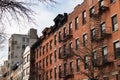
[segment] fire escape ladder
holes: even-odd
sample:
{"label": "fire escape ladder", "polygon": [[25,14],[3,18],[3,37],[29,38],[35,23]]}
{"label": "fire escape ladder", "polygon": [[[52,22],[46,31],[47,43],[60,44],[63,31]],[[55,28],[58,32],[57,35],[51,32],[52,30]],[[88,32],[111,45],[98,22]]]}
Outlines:
{"label": "fire escape ladder", "polygon": [[100,36],[100,31],[101,33],[100,29],[101,17],[99,14],[95,14],[94,17],[94,21],[95,31],[96,29],[95,37],[93,41],[97,41],[98,43]]}

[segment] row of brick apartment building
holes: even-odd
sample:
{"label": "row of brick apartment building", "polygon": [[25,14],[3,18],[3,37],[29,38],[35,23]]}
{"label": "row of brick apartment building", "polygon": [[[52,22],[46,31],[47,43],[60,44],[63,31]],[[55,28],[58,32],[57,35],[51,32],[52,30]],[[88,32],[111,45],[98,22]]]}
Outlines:
{"label": "row of brick apartment building", "polygon": [[120,22],[120,0],[83,0],[85,1],[81,4],[77,5],[72,13],[68,14],[65,13],[64,15],[60,14],[54,19],[54,25],[50,27],[45,28],[42,32],[43,34],[39,39],[31,48],[31,52],[30,75],[30,79],[33,80],[89,80],[87,79],[96,80],[119,80],[120,78],[120,58],[119,60],[120,52],[120,32],[119,28]]}

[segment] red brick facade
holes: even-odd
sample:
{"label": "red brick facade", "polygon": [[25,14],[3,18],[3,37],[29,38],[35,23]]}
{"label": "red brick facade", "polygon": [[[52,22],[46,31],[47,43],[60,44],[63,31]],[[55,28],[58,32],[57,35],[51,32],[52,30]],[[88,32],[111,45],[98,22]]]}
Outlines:
{"label": "red brick facade", "polygon": [[[89,78],[80,71],[86,71],[87,73],[87,69],[85,69],[85,64],[84,62],[80,60],[79,56],[72,55],[68,54],[66,58],[66,54],[62,54],[65,53],[63,52],[70,53],[70,48],[68,50],[68,46],[70,47],[70,43],[71,43],[71,47],[75,49],[76,50],[81,49],[81,53],[83,50],[80,48],[86,48],[86,46],[90,48],[88,49],[95,50],[97,54],[95,57],[97,57],[96,62],[96,64],[94,60],[94,62],[98,67],[94,67],[94,70],[98,71],[96,72],[95,72],[94,76],[99,73],[99,69],[103,69],[104,73],[97,79],[100,80],[119,80],[120,78],[119,74],[120,64],[119,55],[120,57],[120,32],[119,28],[120,22],[120,1],[118,0],[83,0],[85,1],[81,4],[75,7],[73,12],[68,15],[65,14],[63,15],[60,14],[54,19],[55,25],[49,28],[45,28],[42,33],[43,33],[43,37],[42,35],[39,40],[35,44],[39,43],[35,49],[35,77],[34,75],[35,80],[86,80]],[[95,49],[97,48],[91,49],[95,45],[99,45],[99,48]],[[84,53],[82,57],[86,55],[88,53],[87,50],[82,53]],[[101,54],[102,56],[102,62],[98,59],[101,59]],[[104,62],[104,57],[107,61],[108,62]],[[63,55],[61,57],[60,53],[61,54]],[[92,30],[96,29],[95,30],[95,31]]]}

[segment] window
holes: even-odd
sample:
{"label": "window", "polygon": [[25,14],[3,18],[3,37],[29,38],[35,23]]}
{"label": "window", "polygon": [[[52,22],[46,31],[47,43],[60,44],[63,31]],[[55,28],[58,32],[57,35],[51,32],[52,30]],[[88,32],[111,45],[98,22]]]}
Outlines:
{"label": "window", "polygon": [[65,62],[64,64],[64,75],[66,75],[67,68],[67,64]]}
{"label": "window", "polygon": [[63,36],[65,39],[66,35],[66,27],[64,27],[63,30]]}
{"label": "window", "polygon": [[103,35],[105,32],[106,34],[105,23],[105,22],[101,24],[101,34]]}
{"label": "window", "polygon": [[94,13],[94,7],[91,7],[90,10],[90,15],[89,13],[90,17],[91,18],[92,18]]}
{"label": "window", "polygon": [[46,66],[48,66],[48,55],[46,58]]}
{"label": "window", "polygon": [[42,69],[41,64],[42,66],[41,59],[39,62],[39,68]]}
{"label": "window", "polygon": [[72,34],[72,22],[70,22],[69,25],[69,34]]}
{"label": "window", "polygon": [[50,51],[52,48],[52,39],[50,42]]}
{"label": "window", "polygon": [[45,45],[43,48],[43,56],[45,52]]}
{"label": "window", "polygon": [[22,41],[25,42],[25,37],[24,38],[23,36]]}
{"label": "window", "polygon": [[95,51],[93,51],[93,59],[96,60],[97,58],[97,52]]}
{"label": "window", "polygon": [[22,45],[22,50],[25,50],[25,45]]}
{"label": "window", "polygon": [[96,37],[96,32],[95,28],[91,30],[91,40],[94,40]]}
{"label": "window", "polygon": [[76,65],[77,69],[76,67],[78,73],[80,70],[80,58],[77,58],[76,61]]}
{"label": "window", "polygon": [[62,68],[60,64],[59,66],[59,77],[60,77],[62,73]]}
{"label": "window", "polygon": [[70,73],[74,72],[73,71],[73,62],[70,62]]}
{"label": "window", "polygon": [[43,59],[43,64],[42,62],[43,65],[43,69],[45,66],[45,59]]}
{"label": "window", "polygon": [[118,51],[120,51],[120,46],[119,41],[115,42],[114,43],[114,50],[115,58],[116,60],[119,56],[120,58],[120,55]]}
{"label": "window", "polygon": [[50,54],[50,64],[52,64],[52,54]]}
{"label": "window", "polygon": [[75,20],[75,30],[79,29],[78,28],[78,17],[76,17]]}
{"label": "window", "polygon": [[100,2],[99,6],[101,7],[104,6],[104,1],[102,0],[98,1]]}
{"label": "window", "polygon": [[54,36],[54,45],[56,45],[57,40],[55,39],[57,39],[55,34]]}
{"label": "window", "polygon": [[77,38],[76,41],[76,50],[80,49],[79,48],[79,38]]}
{"label": "window", "polygon": [[111,3],[115,2],[115,0],[110,0],[110,4]]}
{"label": "window", "polygon": [[48,52],[48,42],[46,45],[46,52]]}
{"label": "window", "polygon": [[72,48],[73,50],[72,41],[69,45],[69,50],[71,55],[72,53]]}
{"label": "window", "polygon": [[63,56],[67,55],[66,54],[66,44],[64,44],[63,47]]}
{"label": "window", "polygon": [[59,36],[58,34],[59,43],[61,40],[61,31],[59,31]]}
{"label": "window", "polygon": [[109,80],[109,77],[104,77],[104,80]]}
{"label": "window", "polygon": [[119,80],[119,75],[117,74],[115,75],[114,76],[115,80]]}
{"label": "window", "polygon": [[117,15],[114,15],[112,18],[112,23],[113,31],[114,31],[118,30],[118,26]]}
{"label": "window", "polygon": [[46,80],[48,80],[48,70],[46,73]]}
{"label": "window", "polygon": [[50,79],[52,79],[52,68],[50,71]]}
{"label": "window", "polygon": [[83,37],[83,46],[86,46],[87,44],[87,34],[84,34]]}
{"label": "window", "polygon": [[86,54],[84,57],[84,69],[87,69],[88,67],[88,56]]}
{"label": "window", "polygon": [[59,47],[59,58],[63,57],[61,56],[62,54],[62,49],[63,48]]}
{"label": "window", "polygon": [[35,57],[38,58],[38,49],[36,49],[36,52],[35,55],[36,53]]}
{"label": "window", "polygon": [[86,22],[86,11],[83,11],[82,14],[82,24],[84,25]]}
{"label": "window", "polygon": [[103,56],[103,58],[106,62],[107,58],[107,47],[103,47],[102,50]]}
{"label": "window", "polygon": [[40,46],[40,57],[42,53],[42,48]]}
{"label": "window", "polygon": [[57,76],[57,68],[55,66],[54,71],[54,77],[56,80]]}
{"label": "window", "polygon": [[56,49],[54,52],[54,60],[56,63],[57,60]]}

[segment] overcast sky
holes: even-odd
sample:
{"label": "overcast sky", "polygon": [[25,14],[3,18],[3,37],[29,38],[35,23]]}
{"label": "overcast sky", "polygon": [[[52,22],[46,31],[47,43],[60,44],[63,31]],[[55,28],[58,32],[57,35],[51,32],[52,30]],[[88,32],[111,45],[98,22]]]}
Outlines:
{"label": "overcast sky", "polygon": [[[35,12],[36,13],[34,17],[35,19],[36,25],[32,24],[29,23],[24,25],[25,26],[20,29],[19,30],[18,25],[13,22],[14,26],[8,28],[8,26],[5,30],[5,32],[10,35],[15,33],[20,34],[27,34],[29,29],[32,28],[36,28],[38,30],[38,34],[39,36],[41,35],[41,31],[46,27],[48,27],[54,24],[53,21],[54,18],[59,14],[67,13],[71,13],[74,9],[74,7],[83,2],[83,0],[59,0],[59,1],[57,0],[58,3],[56,4],[51,5],[53,6],[42,4],[38,5],[33,7],[33,9]],[[4,44],[4,48],[0,48],[0,58],[2,58],[2,61],[8,58],[7,56],[8,52],[8,47],[7,49],[8,45],[7,46],[8,42],[7,40]]]}

